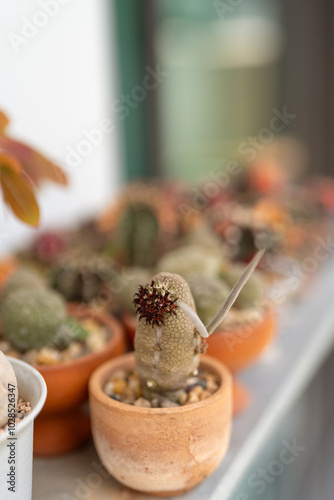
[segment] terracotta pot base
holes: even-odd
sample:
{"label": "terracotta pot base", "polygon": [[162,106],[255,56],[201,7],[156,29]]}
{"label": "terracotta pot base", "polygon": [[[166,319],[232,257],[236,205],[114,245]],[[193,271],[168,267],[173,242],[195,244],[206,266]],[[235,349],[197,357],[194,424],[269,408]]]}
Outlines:
{"label": "terracotta pot base", "polygon": [[202,356],[201,361],[202,369],[215,373],[219,379],[220,385],[216,392],[205,400],[183,406],[170,408],[152,408],[138,407],[119,402],[107,396],[102,389],[111,374],[119,369],[127,371],[133,370],[135,365],[134,354],[129,353],[104,364],[96,370],[90,378],[89,387],[93,437],[98,454],[107,471],[121,483],[135,490],[153,495],[166,496],[181,494],[191,489],[210,475],[217,467],[226,453],[229,444],[232,408],[232,384],[231,375],[224,365],[209,356]]}
{"label": "terracotta pot base", "polygon": [[86,355],[71,361],[51,366],[36,366],[46,381],[48,392],[46,402],[43,410],[36,420],[35,427],[34,452],[38,455],[51,455],[58,454],[72,450],[86,441],[91,435],[89,417],[82,410],[83,404],[87,401],[88,391],[88,381],[91,374],[100,364],[124,352],[125,348],[124,334],[122,326],[115,318],[102,313],[98,313],[84,305],[69,305],[69,313],[78,319],[91,317],[110,329],[112,336],[102,351]]}
{"label": "terracotta pot base", "polygon": [[240,383],[233,377],[233,415],[235,416],[243,412],[248,406],[250,402],[251,397],[250,393],[246,387]]}
{"label": "terracotta pot base", "polygon": [[85,442],[91,437],[90,421],[89,416],[82,409],[78,408],[70,412],[46,416],[41,416],[36,420],[34,436],[34,455],[39,456],[48,456],[65,453],[71,451]]}

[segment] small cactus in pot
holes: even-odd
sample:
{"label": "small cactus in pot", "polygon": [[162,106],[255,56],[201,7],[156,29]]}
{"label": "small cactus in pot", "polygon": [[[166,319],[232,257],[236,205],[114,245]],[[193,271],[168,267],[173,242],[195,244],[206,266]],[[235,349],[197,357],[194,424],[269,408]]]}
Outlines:
{"label": "small cactus in pot", "polygon": [[[199,357],[202,350],[202,339],[209,336],[226,315],[238,294],[262,256],[261,251],[247,269],[206,328],[197,315],[193,297],[185,279],[177,274],[161,272],[156,275],[145,285],[141,285],[134,299],[137,312],[137,327],[135,337],[135,351],[104,364],[95,371],[90,380],[90,404],[94,442],[102,463],[113,476],[125,485],[146,493],[169,496],[185,492],[210,475],[217,467],[226,453],[230,437],[232,409],[232,381],[228,368],[210,356]],[[126,395],[138,380],[142,396],[135,400]],[[186,393],[188,388],[189,394],[198,389],[204,397],[181,400],[179,394]],[[207,385],[207,391],[202,391],[202,387],[196,383],[194,388],[190,389],[194,379]],[[209,390],[209,379],[215,388]],[[125,394],[125,398],[118,398],[118,394]]]}
{"label": "small cactus in pot", "polygon": [[262,257],[264,250],[260,250],[245,270],[216,314],[206,327],[197,315],[194,300],[187,282],[180,275],[162,272],[153,277],[152,281],[145,286],[140,286],[134,300],[138,316],[134,345],[137,371],[142,383],[143,396],[149,400],[159,395],[173,400],[177,399],[179,392],[184,386],[188,377],[198,370],[199,362],[199,355],[201,351],[201,338],[207,338],[223,320]]}

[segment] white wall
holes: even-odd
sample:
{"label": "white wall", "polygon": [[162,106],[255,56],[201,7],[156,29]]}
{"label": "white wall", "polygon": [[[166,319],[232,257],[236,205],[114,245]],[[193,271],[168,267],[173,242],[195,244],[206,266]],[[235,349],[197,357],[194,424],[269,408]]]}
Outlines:
{"label": "white wall", "polygon": [[[10,135],[34,146],[49,157],[57,161],[69,171],[70,185],[67,189],[53,184],[43,185],[38,194],[42,215],[40,229],[73,224],[77,220],[100,210],[112,196],[120,182],[119,153],[116,129],[100,135],[100,144],[91,147],[91,151],[77,166],[69,165],[68,148],[77,148],[79,142],[85,139],[82,131],[95,129],[106,118],[111,118],[110,103],[115,93],[115,76],[117,69],[114,51],[112,18],[107,7],[108,0],[0,0],[0,31],[1,35],[0,50],[0,108],[11,118]],[[0,253],[4,253],[10,247],[20,245],[37,232],[16,220],[8,210],[1,208]]]}

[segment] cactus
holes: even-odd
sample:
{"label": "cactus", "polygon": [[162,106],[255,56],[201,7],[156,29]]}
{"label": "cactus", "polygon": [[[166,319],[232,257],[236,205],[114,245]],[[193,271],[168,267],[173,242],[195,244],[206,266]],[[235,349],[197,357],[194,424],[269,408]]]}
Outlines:
{"label": "cactus", "polygon": [[4,286],[1,293],[1,298],[2,300],[13,292],[17,290],[22,288],[26,288],[30,289],[38,287],[45,286],[45,281],[43,277],[38,273],[32,269],[28,267],[22,267],[12,274]]}
{"label": "cactus", "polygon": [[199,360],[200,336],[195,330],[192,322],[178,304],[182,301],[195,311],[195,305],[189,287],[184,279],[179,275],[167,273],[160,273],[154,277],[150,284],[140,288],[134,300],[139,317],[134,341],[137,371],[143,383],[143,392],[146,398],[150,399],[157,394],[164,394],[172,399],[176,397],[177,391],[184,386],[188,376],[197,369]]}
{"label": "cactus", "polygon": [[16,378],[15,373],[9,361],[4,354],[0,350],[0,428],[8,423],[8,412],[9,408],[8,403],[12,403],[16,407],[18,395],[17,382]]}
{"label": "cactus", "polygon": [[23,351],[30,349],[37,349],[54,342],[57,336],[59,329],[66,317],[66,309],[64,300],[59,294],[52,290],[41,287],[32,289],[26,288],[19,289],[14,291],[5,297],[1,305],[1,313],[4,337],[15,347]]}
{"label": "cactus", "polygon": [[137,327],[134,341],[136,368],[142,383],[143,396],[149,400],[159,396],[167,397],[172,400],[177,400],[186,383],[188,377],[198,369],[201,346],[201,337],[207,338],[223,320],[235,301],[244,285],[256,267],[265,250],[260,250],[246,269],[210,323],[205,327],[196,313],[194,300],[187,282],[180,275],[162,272],[153,277],[151,283],[140,287],[134,299],[134,304],[137,311]]}
{"label": "cactus", "polygon": [[61,258],[57,266],[53,269],[52,286],[65,297],[67,301],[76,301],[89,302],[93,299],[97,298],[101,293],[105,284],[113,278],[113,271],[109,259],[96,254],[92,254],[86,255],[85,253],[69,252]]}
{"label": "cactus", "polygon": [[196,245],[187,245],[176,249],[165,254],[158,262],[156,266],[156,271],[164,271],[181,275],[182,277],[186,278],[195,272],[208,276],[217,276],[220,268],[222,259],[221,254],[214,249],[207,248],[205,249]]}
{"label": "cactus", "polygon": [[159,230],[159,222],[153,209],[149,206],[132,204],[128,206],[121,218],[118,225],[116,239],[122,250],[122,255],[124,255],[126,262],[134,266],[149,267],[156,258],[157,245]]}
{"label": "cactus", "polygon": [[226,299],[228,297],[230,289],[228,285],[221,279],[196,273],[187,277],[187,281],[194,299],[198,315],[204,324],[207,324],[216,313],[220,306]]}
{"label": "cactus", "polygon": [[[244,287],[236,301],[235,306],[240,309],[245,309],[255,307],[260,302],[264,295],[264,285],[263,280],[259,272],[255,272],[250,278]],[[221,271],[220,275],[229,286],[232,286],[241,275],[244,270],[246,266],[239,264],[233,264],[228,267],[224,267]]]}

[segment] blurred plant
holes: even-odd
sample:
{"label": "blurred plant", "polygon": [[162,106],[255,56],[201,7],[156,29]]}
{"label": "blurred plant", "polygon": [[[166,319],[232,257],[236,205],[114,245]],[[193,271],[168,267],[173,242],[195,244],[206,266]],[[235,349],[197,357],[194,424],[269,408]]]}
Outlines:
{"label": "blurred plant", "polygon": [[110,255],[123,264],[138,267],[151,267],[156,261],[161,250],[169,247],[180,230],[181,224],[177,207],[178,192],[172,191],[168,185],[160,187],[152,184],[143,184],[137,183],[127,187],[121,194],[118,199],[98,220],[98,227],[101,232],[109,234],[111,240],[108,249]]}
{"label": "blurred plant", "polygon": [[7,136],[6,131],[9,120],[5,114],[0,111],[0,183],[4,202],[9,205],[14,214],[22,221],[30,225],[35,226],[39,225],[40,212],[37,200],[35,194],[36,189],[42,181],[49,180],[63,185],[67,185],[67,178],[64,172],[59,167],[32,148]]}
{"label": "blurred plant", "polygon": [[115,276],[115,272],[110,260],[105,256],[87,252],[79,252],[75,250],[64,253],[52,270],[52,275],[51,279],[53,287],[65,297],[69,301],[82,301],[87,303],[93,300],[107,296],[109,302],[111,298],[107,292],[113,289],[113,280]]}

